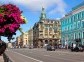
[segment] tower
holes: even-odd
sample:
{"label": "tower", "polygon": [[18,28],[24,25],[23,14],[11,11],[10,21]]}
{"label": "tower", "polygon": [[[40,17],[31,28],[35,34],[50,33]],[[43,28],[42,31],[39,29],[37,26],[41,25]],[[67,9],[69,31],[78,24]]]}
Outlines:
{"label": "tower", "polygon": [[41,15],[40,18],[40,22],[42,19],[46,19],[46,17],[45,8],[42,7]]}

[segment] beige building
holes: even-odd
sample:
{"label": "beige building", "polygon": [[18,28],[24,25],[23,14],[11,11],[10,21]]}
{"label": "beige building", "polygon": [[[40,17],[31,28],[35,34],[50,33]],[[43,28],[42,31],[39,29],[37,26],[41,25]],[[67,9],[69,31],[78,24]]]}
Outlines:
{"label": "beige building", "polygon": [[31,27],[30,30],[28,32],[28,36],[29,46],[32,46],[33,48],[33,29]]}
{"label": "beige building", "polygon": [[21,35],[21,40],[23,43],[23,47],[27,47],[29,45],[28,38],[28,32],[26,32]]}
{"label": "beige building", "polygon": [[17,37],[16,40],[16,45],[18,46],[20,43],[20,37]]}
{"label": "beige building", "polygon": [[20,35],[20,36],[16,38],[16,45],[18,45],[18,47],[28,47],[29,44],[28,39],[28,32],[26,32]]}
{"label": "beige building", "polygon": [[16,38],[16,45],[17,49],[18,47],[22,47],[22,43],[24,42],[21,42],[21,37],[20,36]]}
{"label": "beige building", "polygon": [[46,45],[47,44],[55,45],[60,44],[61,33],[60,32],[60,24],[59,20],[56,20],[46,19],[46,15],[43,7],[42,10],[39,22],[35,23],[34,27],[33,28],[33,41],[34,47],[42,47]]}

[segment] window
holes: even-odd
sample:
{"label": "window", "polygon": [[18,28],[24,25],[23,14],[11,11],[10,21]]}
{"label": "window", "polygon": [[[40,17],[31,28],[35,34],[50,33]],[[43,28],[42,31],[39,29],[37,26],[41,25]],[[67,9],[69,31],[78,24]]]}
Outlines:
{"label": "window", "polygon": [[78,21],[78,14],[76,14],[76,18]]}
{"label": "window", "polygon": [[83,17],[83,11],[81,15],[82,15],[82,19]]}
{"label": "window", "polygon": [[78,12],[78,21],[80,18],[80,14]]}
{"label": "window", "polygon": [[82,13],[82,17],[84,18],[84,10]]}
{"label": "window", "polygon": [[84,31],[83,33],[83,40],[84,38]]}
{"label": "window", "polygon": [[49,28],[49,31],[52,31],[52,28]]}
{"label": "window", "polygon": [[80,25],[80,20],[77,24],[77,28],[80,28],[81,24]]}
{"label": "window", "polygon": [[80,12],[80,17],[82,20],[82,12]]}
{"label": "window", "polygon": [[69,18],[69,22],[71,23],[71,18]]}
{"label": "window", "polygon": [[70,29],[68,25],[68,31]]}
{"label": "window", "polygon": [[78,38],[80,38],[80,34],[79,32]]}
{"label": "window", "polygon": [[81,11],[79,14],[79,19],[81,19]]}
{"label": "window", "polygon": [[72,25],[70,25],[70,31],[72,29]]}
{"label": "window", "polygon": [[75,22],[75,16],[74,14],[73,19]]}
{"label": "window", "polygon": [[46,29],[48,26],[46,23],[45,25]]}
{"label": "window", "polygon": [[67,20],[67,25],[69,23],[69,19],[65,19]]}
{"label": "window", "polygon": [[76,27],[76,23],[74,23],[74,30]]}
{"label": "window", "polygon": [[53,23],[53,21],[50,22]]}
{"label": "window", "polygon": [[83,12],[83,16],[82,16],[84,19],[84,10]]}
{"label": "window", "polygon": [[74,39],[76,39],[76,33],[74,33]]}
{"label": "window", "polygon": [[73,22],[73,18],[72,15],[70,21],[71,19],[71,24]]}
{"label": "window", "polygon": [[82,21],[82,26],[84,29],[84,21]]}
{"label": "window", "polygon": [[72,16],[72,20],[74,21],[73,14]]}

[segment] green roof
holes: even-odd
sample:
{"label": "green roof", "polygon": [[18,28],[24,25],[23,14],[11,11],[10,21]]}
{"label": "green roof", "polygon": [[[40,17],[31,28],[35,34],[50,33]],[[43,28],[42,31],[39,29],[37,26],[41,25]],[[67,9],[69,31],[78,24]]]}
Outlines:
{"label": "green roof", "polygon": [[42,6],[42,12],[41,13],[40,20],[45,19],[46,19],[45,7],[44,9]]}

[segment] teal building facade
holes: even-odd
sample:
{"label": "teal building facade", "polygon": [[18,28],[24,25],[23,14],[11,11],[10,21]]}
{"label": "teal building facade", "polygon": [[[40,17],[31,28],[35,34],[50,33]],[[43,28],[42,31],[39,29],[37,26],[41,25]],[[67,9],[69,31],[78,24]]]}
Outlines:
{"label": "teal building facade", "polygon": [[[73,8],[72,7],[72,11],[65,15],[61,20],[61,42],[62,46],[67,46],[65,45],[69,46],[72,46],[72,44],[77,44],[78,43],[80,45],[84,45],[84,2],[83,2],[77,6]],[[79,41],[77,41],[78,38]]]}

